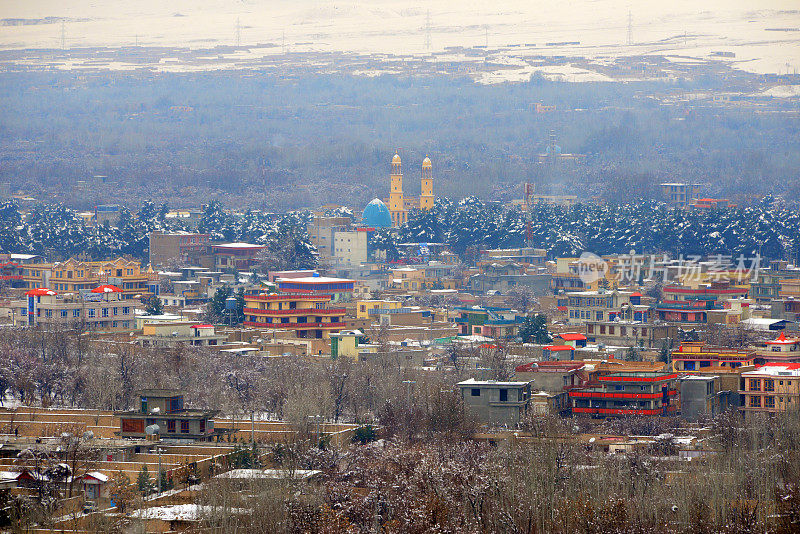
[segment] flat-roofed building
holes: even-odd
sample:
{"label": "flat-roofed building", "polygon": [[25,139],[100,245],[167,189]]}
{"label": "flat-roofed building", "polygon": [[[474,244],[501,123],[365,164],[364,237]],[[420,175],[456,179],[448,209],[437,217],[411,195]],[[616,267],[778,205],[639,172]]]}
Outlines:
{"label": "flat-roofed building", "polygon": [[681,373],[694,373],[710,367],[729,367],[734,369],[743,366],[748,366],[763,362],[754,349],[739,349],[713,346],[700,342],[684,342],[671,355],[673,371]]}
{"label": "flat-roofed building", "polygon": [[511,381],[507,382],[495,381],[478,381],[474,379],[468,379],[458,384],[466,410],[483,423],[502,424],[513,426],[522,422],[528,409],[531,395],[530,383],[526,381]]}
{"label": "flat-roofed building", "polygon": [[293,331],[296,338],[306,338],[329,339],[331,333],[345,329],[344,316],[347,311],[343,308],[330,308],[331,295],[316,294],[303,292],[281,292],[275,293],[245,294],[244,325],[251,327]]}
{"label": "flat-roofed building", "polygon": [[757,413],[781,413],[790,412],[797,413],[800,409],[800,363],[791,363],[769,362],[751,371],[743,372],[740,381],[740,394],[742,398],[742,404],[739,409],[747,416]]}
{"label": "flat-roofed building", "polygon": [[145,389],[140,391],[138,410],[115,412],[120,420],[120,429],[119,436],[127,438],[146,438],[146,427],[156,424],[159,428],[158,436],[163,439],[209,441],[216,435],[213,418],[219,412],[215,410],[206,410],[188,409],[184,407],[184,395],[181,391],[172,389]]}
{"label": "flat-roofed building", "polygon": [[47,328],[67,329],[79,326],[98,331],[118,331],[133,330],[135,326],[135,307],[128,301],[121,299],[122,291],[113,286],[99,286],[103,288],[113,288],[106,293],[100,292],[61,293],[47,288],[38,288],[27,291],[24,300],[11,301],[12,321],[15,326],[39,326]]}

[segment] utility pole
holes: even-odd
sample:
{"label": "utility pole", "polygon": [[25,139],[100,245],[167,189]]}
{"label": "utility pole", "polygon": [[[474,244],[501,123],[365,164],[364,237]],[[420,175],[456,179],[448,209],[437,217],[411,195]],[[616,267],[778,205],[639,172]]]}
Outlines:
{"label": "utility pole", "polygon": [[241,41],[241,31],[240,20],[237,16],[235,33],[236,47],[240,47]]}
{"label": "utility pole", "polygon": [[66,50],[66,37],[65,26],[65,22],[62,18],[61,25],[61,46],[62,50]]}
{"label": "utility pole", "polygon": [[431,50],[431,32],[430,13],[429,9],[426,16],[425,35],[425,46],[426,50]]}
{"label": "utility pole", "polygon": [[628,17],[627,34],[627,43],[628,45],[632,45],[633,41],[633,32],[632,17],[632,13],[629,9]]}

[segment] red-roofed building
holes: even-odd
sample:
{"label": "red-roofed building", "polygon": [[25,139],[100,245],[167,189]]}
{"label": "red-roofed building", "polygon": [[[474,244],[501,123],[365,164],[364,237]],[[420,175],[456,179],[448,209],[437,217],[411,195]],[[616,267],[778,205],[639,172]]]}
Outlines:
{"label": "red-roofed building", "polygon": [[555,335],[556,341],[562,340],[564,345],[568,345],[576,348],[585,347],[587,343],[587,337],[580,333],[564,333]]}
{"label": "red-roofed building", "polygon": [[685,342],[680,345],[678,349],[672,352],[672,368],[674,372],[688,373],[701,372],[704,368],[717,367],[728,367],[734,369],[739,367],[763,363],[762,359],[755,350],[718,347],[707,345],[701,342]]}
{"label": "red-roofed building", "polygon": [[643,415],[654,416],[667,415],[675,412],[678,404],[678,396],[676,386],[678,374],[662,371],[634,371],[606,372],[601,370],[590,374],[590,380],[580,388],[571,389],[569,393],[573,413],[604,417],[613,416]]}
{"label": "red-roofed building", "polygon": [[244,311],[245,317],[244,325],[252,327],[294,331],[297,338],[329,339],[331,333],[338,332],[345,327],[344,317],[347,311],[343,308],[330,308],[331,295],[316,294],[309,292],[286,292],[272,294],[248,294],[244,295],[245,305]]}
{"label": "red-roofed building", "polygon": [[35,288],[26,292],[24,300],[11,301],[12,319],[14,326],[36,326],[60,328],[67,328],[81,324],[92,330],[107,331],[133,330],[135,326],[134,307],[127,301],[121,300],[122,292],[101,293],[62,293],[46,288]]}
{"label": "red-roofed building", "polygon": [[786,337],[785,333],[781,332],[779,336],[774,340],[765,342],[765,347],[759,350],[758,353],[762,358],[768,362],[800,362],[800,339],[796,338],[790,338]]}

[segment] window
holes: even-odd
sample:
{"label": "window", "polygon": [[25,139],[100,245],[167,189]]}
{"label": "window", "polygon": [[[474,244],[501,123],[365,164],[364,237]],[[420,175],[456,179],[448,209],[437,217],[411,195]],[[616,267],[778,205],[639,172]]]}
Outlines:
{"label": "window", "polygon": [[176,424],[175,420],[168,420],[167,423],[167,433],[173,433],[173,435],[176,431]]}
{"label": "window", "polygon": [[504,402],[508,401],[508,390],[506,389],[500,389],[499,392],[499,401]]}
{"label": "window", "polygon": [[764,400],[764,404],[765,408],[775,408],[775,397],[773,396],[766,396]]}
{"label": "window", "polygon": [[189,433],[189,421],[187,420],[181,420],[181,433]]}
{"label": "window", "polygon": [[758,379],[750,379],[749,382],[749,391],[760,391],[760,380]]}
{"label": "window", "polygon": [[752,407],[761,407],[761,400],[760,396],[753,395],[755,396],[750,396],[750,402],[749,406]]}
{"label": "window", "polygon": [[45,310],[45,317],[50,318],[52,317],[52,310],[48,309],[49,310]]}
{"label": "window", "polygon": [[123,315],[128,315],[130,312],[130,308],[128,307],[123,307],[122,310]]}
{"label": "window", "polygon": [[112,308],[112,315],[116,316],[117,314],[118,316],[118,309],[119,308],[116,307]]}
{"label": "window", "polygon": [[94,318],[95,316],[95,310],[93,309],[89,309],[88,312],[88,317],[90,318]]}
{"label": "window", "polygon": [[774,383],[774,379],[765,379],[764,382],[764,391],[771,392],[775,390]]}
{"label": "window", "polygon": [[63,318],[67,318],[68,316],[68,310],[61,310],[60,315]]}
{"label": "window", "polygon": [[73,309],[73,317],[76,318],[80,317],[80,309]]}
{"label": "window", "polygon": [[476,397],[480,396],[480,388],[471,388],[471,396]]}
{"label": "window", "polygon": [[103,308],[102,311],[102,317],[108,317],[109,315],[109,309],[107,308]]}
{"label": "window", "polygon": [[199,424],[200,426],[200,433],[203,434],[206,432],[206,421],[204,420],[200,420]]}

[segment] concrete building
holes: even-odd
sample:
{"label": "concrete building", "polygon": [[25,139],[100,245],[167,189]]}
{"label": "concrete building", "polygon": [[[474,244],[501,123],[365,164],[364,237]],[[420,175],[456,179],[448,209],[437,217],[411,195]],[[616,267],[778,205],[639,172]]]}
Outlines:
{"label": "concrete building", "polygon": [[177,322],[155,322],[144,324],[142,330],[142,334],[136,338],[136,342],[142,346],[161,347],[174,347],[180,345],[187,345],[201,347],[217,346],[224,343],[227,339],[227,335],[217,334],[213,325],[207,324],[190,323],[183,321]]}
{"label": "concrete building", "polygon": [[632,291],[610,290],[601,289],[596,291],[567,292],[568,301],[567,308],[567,319],[569,325],[583,325],[590,321],[602,322],[619,320],[626,321],[648,322],[649,318],[650,306],[641,303],[642,293]]}
{"label": "concrete building", "polygon": [[704,416],[715,417],[728,402],[721,403],[720,376],[685,376],[680,379],[680,390],[681,414],[684,419],[695,422]]}
{"label": "concrete building", "polygon": [[789,363],[769,362],[764,365],[753,370],[742,373],[740,383],[740,394],[742,398],[742,404],[739,409],[747,416],[757,413],[783,413],[790,412],[797,413],[800,409],[800,363]]}
{"label": "concrete building", "polygon": [[76,292],[93,289],[100,285],[109,284],[121,288],[121,299],[137,299],[159,293],[160,282],[158,274],[149,269],[142,269],[139,261],[121,257],[113,260],[86,262],[71,258],[63,262],[47,263],[30,263],[22,266],[23,287],[32,289],[44,287],[63,292]]}
{"label": "concrete building", "polygon": [[581,362],[541,361],[520,365],[515,368],[515,379],[521,381],[527,381],[531,383],[532,391],[542,391],[555,393],[567,391],[575,387],[580,387],[587,378],[587,374],[583,371],[585,364]]}
{"label": "concrete building", "polygon": [[474,379],[468,379],[458,384],[466,410],[480,421],[486,423],[514,426],[522,422],[528,409],[531,396],[530,382],[521,381],[509,382],[485,381],[478,381]]}
{"label": "concrete building", "polygon": [[367,339],[363,332],[359,330],[344,330],[340,332],[330,334],[331,346],[331,359],[344,358],[349,358],[355,361],[360,361],[366,358],[370,354],[377,354],[379,345],[367,343]]}
{"label": "concrete building", "polygon": [[281,278],[276,279],[278,287],[281,291],[290,292],[302,292],[314,295],[328,295],[333,302],[350,302],[354,290],[355,280],[349,279],[319,276],[310,276],[285,279]]}
{"label": "concrete building", "polygon": [[139,410],[116,412],[120,420],[120,429],[119,436],[127,438],[146,438],[145,427],[152,425],[158,425],[160,438],[170,440],[186,440],[209,441],[219,432],[215,431],[213,417],[219,412],[215,410],[203,410],[185,409],[184,404],[184,394],[178,390],[166,389],[145,389],[140,392],[139,405]]}
{"label": "concrete building", "polygon": [[369,250],[368,243],[369,231],[365,228],[359,228],[349,231],[337,231],[333,233],[333,257],[336,262],[348,265],[356,265],[366,263],[369,258]]}
{"label": "concrete building", "polygon": [[662,371],[633,371],[609,372],[599,369],[590,374],[589,380],[581,387],[569,390],[573,413],[597,416],[611,416],[644,415],[652,416],[667,415],[676,411],[677,405],[676,374]]}
{"label": "concrete building", "polygon": [[178,232],[152,232],[149,237],[149,262],[155,268],[160,268],[171,264],[182,265],[199,263],[201,255],[205,254],[210,243],[210,234],[180,231]]}
{"label": "concrete building", "polygon": [[251,327],[293,331],[296,338],[306,338],[329,339],[331,334],[342,330],[345,326],[343,319],[346,310],[342,308],[331,308],[327,306],[331,299],[330,295],[314,294],[303,292],[294,293],[288,292],[283,292],[272,294],[245,294],[244,325]]}
{"label": "concrete building", "polygon": [[701,184],[695,184],[679,182],[668,182],[660,184],[665,201],[674,206],[684,208],[698,200],[700,194]]}
{"label": "concrete building", "polygon": [[103,288],[112,288],[107,292],[97,292],[61,293],[45,288],[32,289],[25,293],[25,300],[11,301],[13,326],[38,326],[49,328],[65,329],[83,325],[90,330],[103,331],[118,331],[133,330],[135,326],[134,306],[130,302],[121,299],[122,291],[113,286],[99,286]]}
{"label": "concrete building", "polygon": [[660,348],[666,342],[668,346],[678,340],[679,332],[678,326],[664,323],[659,324],[653,323],[646,323],[639,321],[587,321],[585,328],[587,339],[593,342],[619,346],[635,346],[649,348]]}
{"label": "concrete building", "polygon": [[701,371],[705,368],[718,367],[729,367],[733,369],[744,366],[749,366],[759,363],[763,363],[754,349],[739,349],[711,346],[701,342],[683,342],[679,348],[671,352],[672,368],[674,372],[683,373],[692,373]]}

